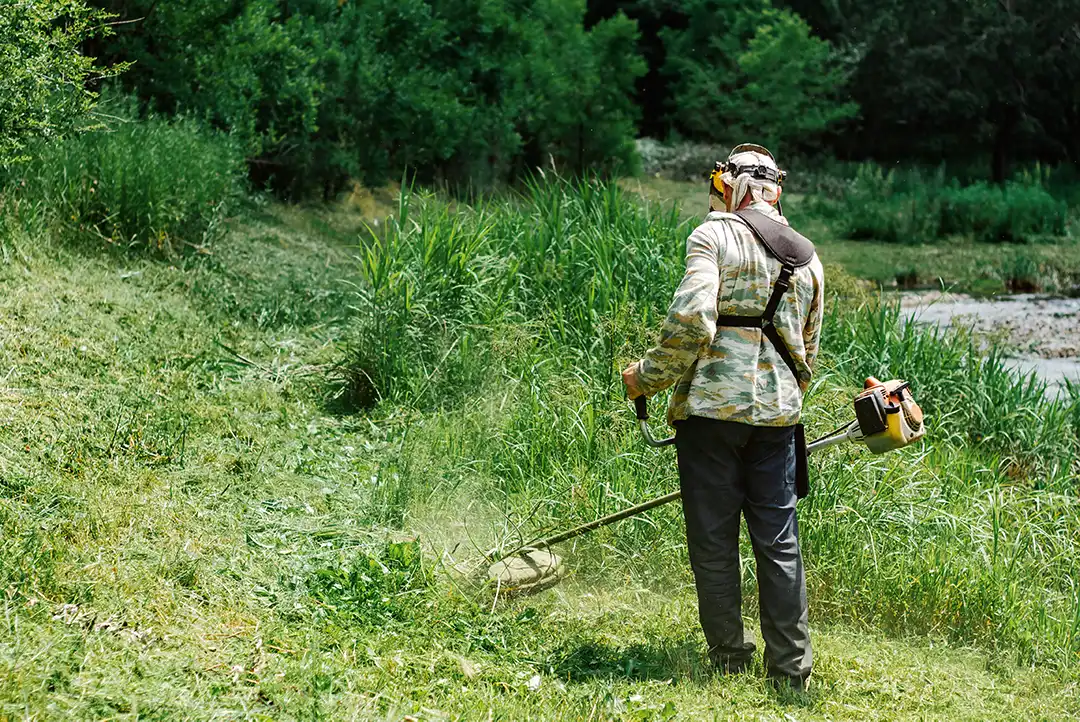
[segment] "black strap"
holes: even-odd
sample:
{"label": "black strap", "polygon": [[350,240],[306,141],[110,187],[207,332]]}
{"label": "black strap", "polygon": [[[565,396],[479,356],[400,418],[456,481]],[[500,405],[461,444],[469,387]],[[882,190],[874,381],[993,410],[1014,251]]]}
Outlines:
{"label": "black strap", "polygon": [[786,224],[753,209],[745,209],[734,213],[742,222],[746,224],[763,244],[768,252],[784,264],[799,268],[810,263],[813,258],[815,251],[813,243]]}
{"label": "black strap", "polygon": [[796,380],[799,381],[799,376],[794,358],[779,332],[774,323],[775,313],[784,294],[790,287],[790,279],[795,269],[789,265],[784,265],[775,283],[771,294],[763,313],[759,316],[718,315],[716,322],[718,326],[760,328],[764,336],[769,340]]}
{"label": "black strap", "polygon": [[768,301],[762,316],[766,324],[772,324],[776,311],[784,293],[790,288],[790,279],[794,272],[794,268],[788,265],[784,265],[773,287],[773,291]]}
{"label": "black strap", "polygon": [[790,288],[790,280],[796,269],[809,264],[815,253],[814,244],[786,224],[753,210],[745,209],[735,213],[750,229],[770,254],[781,262],[782,267],[764,311],[761,316],[720,315],[717,319],[717,326],[760,328],[764,336],[770,341],[797,381],[799,376],[793,355],[774,324],[774,317],[784,293]]}
{"label": "black strap", "polygon": [[775,325],[770,323],[762,327],[763,334],[769,339],[776,350],[791,372],[797,382],[800,380],[795,361],[787,345],[779,334],[779,332]]}

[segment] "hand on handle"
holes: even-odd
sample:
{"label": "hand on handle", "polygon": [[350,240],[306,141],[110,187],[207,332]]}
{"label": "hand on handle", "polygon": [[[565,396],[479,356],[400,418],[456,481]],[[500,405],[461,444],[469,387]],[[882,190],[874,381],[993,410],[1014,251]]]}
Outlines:
{"label": "hand on handle", "polygon": [[647,397],[642,395],[634,398],[634,403],[636,412],[636,416],[639,421],[647,421],[649,417],[647,409]]}
{"label": "hand on handle", "polygon": [[638,373],[638,364],[634,363],[627,367],[622,373],[622,378],[628,398],[632,399],[637,399],[643,395],[642,391],[639,386]]}

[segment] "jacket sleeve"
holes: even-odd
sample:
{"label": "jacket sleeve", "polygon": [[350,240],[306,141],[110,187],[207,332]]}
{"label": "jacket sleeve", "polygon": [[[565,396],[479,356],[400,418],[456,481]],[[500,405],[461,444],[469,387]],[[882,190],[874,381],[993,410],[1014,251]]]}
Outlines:
{"label": "jacket sleeve", "polygon": [[[823,271],[819,261],[815,259],[813,269],[814,294],[809,309],[803,331],[806,365],[813,370],[820,345],[820,336],[823,323],[824,303],[823,296],[824,286]],[[809,379],[800,381],[801,390],[805,393],[809,385]]]}
{"label": "jacket sleeve", "polygon": [[677,381],[698,358],[701,348],[712,342],[716,329],[719,276],[718,260],[725,241],[716,228],[727,224],[710,223],[699,226],[688,238],[686,249],[686,272],[675,294],[662,327],[658,344],[647,352],[638,365],[638,382],[641,390],[649,396],[661,391]]}

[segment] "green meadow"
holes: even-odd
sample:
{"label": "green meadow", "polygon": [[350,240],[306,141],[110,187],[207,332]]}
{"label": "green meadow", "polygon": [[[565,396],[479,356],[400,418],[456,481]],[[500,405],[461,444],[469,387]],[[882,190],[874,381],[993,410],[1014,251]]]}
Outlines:
{"label": "green meadow", "polygon": [[[643,447],[617,371],[650,344],[677,280],[694,208],[608,183],[539,177],[519,190],[468,202],[416,189],[363,191],[333,205],[285,205],[248,195],[223,149],[184,156],[217,184],[147,183],[144,178],[189,172],[170,163],[169,142],[185,143],[183,124],[158,127],[139,155],[92,147],[9,171],[0,200],[5,226],[0,300],[3,422],[0,428],[3,624],[0,646],[0,715],[14,719],[701,719],[1060,719],[1080,714],[1080,590],[1076,574],[1080,529],[1076,484],[1080,400],[1047,400],[1037,379],[1020,380],[963,336],[905,325],[897,306],[860,279],[860,266],[828,257],[844,243],[822,242],[830,291],[823,356],[806,408],[811,434],[822,435],[850,416],[850,401],[866,375],[908,378],[928,415],[930,434],[924,443],[883,457],[849,445],[813,457],[813,492],[800,506],[816,654],[814,684],[807,698],[781,697],[765,684],[760,668],[731,678],[712,674],[706,663],[678,505],[664,507],[560,547],[572,574],[562,585],[533,598],[501,600],[466,570],[484,568],[484,555],[675,489],[674,454]],[[744,568],[747,625],[757,624],[754,567]],[[190,211],[169,215],[181,190]]]}

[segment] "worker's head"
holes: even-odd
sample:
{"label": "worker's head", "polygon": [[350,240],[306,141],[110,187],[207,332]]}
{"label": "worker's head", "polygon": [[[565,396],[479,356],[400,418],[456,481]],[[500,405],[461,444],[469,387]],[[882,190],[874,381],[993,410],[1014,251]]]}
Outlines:
{"label": "worker's head", "polygon": [[779,169],[771,153],[763,147],[755,144],[741,144],[732,149],[727,161],[718,161],[710,178],[710,211],[733,211],[742,209],[756,202],[777,203],[780,199],[782,183],[787,173]]}

